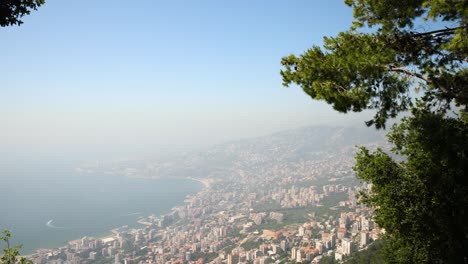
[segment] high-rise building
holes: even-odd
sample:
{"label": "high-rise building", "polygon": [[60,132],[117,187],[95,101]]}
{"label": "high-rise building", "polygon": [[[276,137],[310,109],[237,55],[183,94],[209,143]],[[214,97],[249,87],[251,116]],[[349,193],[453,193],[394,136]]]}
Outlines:
{"label": "high-rise building", "polygon": [[323,253],[323,249],[324,247],[323,242],[319,241],[315,244],[317,245],[315,246],[318,250],[319,254],[322,254]]}
{"label": "high-rise building", "polygon": [[107,255],[109,256],[113,256],[114,254],[114,249],[112,247],[108,247],[110,248],[107,248]]}
{"label": "high-rise building", "polygon": [[115,259],[114,264],[120,264],[120,254],[118,253],[116,254],[115,255]]}
{"label": "high-rise building", "polygon": [[291,250],[291,259],[294,259],[292,260],[296,259],[297,248],[295,247],[294,246]]}
{"label": "high-rise building", "polygon": [[345,217],[340,217],[339,220],[339,228],[346,228],[347,222]]}
{"label": "high-rise building", "polygon": [[361,231],[361,233],[360,246],[363,247],[368,243],[369,237],[369,233],[366,231]]}
{"label": "high-rise building", "polygon": [[280,246],[283,252],[286,252],[287,244],[286,245],[286,240],[282,240],[280,243]]}
{"label": "high-rise building", "polygon": [[253,258],[253,253],[252,253],[248,251],[245,253],[245,260],[248,261],[252,260]]}
{"label": "high-rise building", "polygon": [[346,228],[342,227],[341,226],[338,230],[337,235],[338,239],[343,239],[345,237],[346,233]]}
{"label": "high-rise building", "polygon": [[352,243],[350,239],[346,238],[345,237],[342,241],[342,243],[343,255],[347,255],[351,254],[351,245]]}
{"label": "high-rise building", "polygon": [[89,259],[91,260],[95,260],[96,259],[96,255],[97,253],[93,251],[89,253]]}
{"label": "high-rise building", "polygon": [[304,232],[305,230],[303,226],[300,226],[298,230],[298,234],[299,236],[303,236],[304,234]]}
{"label": "high-rise building", "polygon": [[325,232],[323,233],[322,234],[322,242],[325,243],[330,240],[330,233]]}
{"label": "high-rise building", "polygon": [[267,257],[266,256],[262,256],[261,258],[260,256],[259,263],[260,264],[265,264]]}
{"label": "high-rise building", "polygon": [[260,251],[262,254],[266,254],[268,250],[268,246],[265,244],[263,244],[259,246]]}
{"label": "high-rise building", "polygon": [[88,246],[89,238],[88,240],[88,236],[87,238],[86,236],[82,238],[81,243],[81,248],[85,248],[83,247]]}
{"label": "high-rise building", "polygon": [[366,217],[362,216],[361,219],[361,230],[364,230],[369,231],[369,221]]}
{"label": "high-rise building", "polygon": [[148,233],[148,239],[150,240],[154,238],[156,231],[155,229],[151,229]]}
{"label": "high-rise building", "polygon": [[272,249],[273,254],[275,254],[279,253],[281,249],[280,250],[280,246],[276,244],[272,244],[271,247],[271,251]]}
{"label": "high-rise building", "polygon": [[296,255],[296,261],[297,263],[301,263],[302,261],[302,254],[301,250],[297,250]]}

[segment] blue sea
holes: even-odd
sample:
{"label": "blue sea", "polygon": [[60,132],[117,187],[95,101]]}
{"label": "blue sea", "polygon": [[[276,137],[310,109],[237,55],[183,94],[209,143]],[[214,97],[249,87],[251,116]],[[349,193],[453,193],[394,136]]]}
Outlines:
{"label": "blue sea", "polygon": [[99,174],[79,173],[75,169],[78,164],[72,162],[44,161],[45,160],[26,161],[22,160],[13,162],[0,161],[0,230],[7,229],[12,231],[13,243],[23,243],[21,254],[29,254],[40,248],[50,248],[65,245],[68,241],[86,236],[104,236],[110,234],[110,229],[124,225],[136,225],[136,219],[153,213],[158,215],[170,212],[171,207],[182,204],[186,196],[201,191],[202,185],[198,182],[184,179],[158,180],[129,178],[122,176]]}

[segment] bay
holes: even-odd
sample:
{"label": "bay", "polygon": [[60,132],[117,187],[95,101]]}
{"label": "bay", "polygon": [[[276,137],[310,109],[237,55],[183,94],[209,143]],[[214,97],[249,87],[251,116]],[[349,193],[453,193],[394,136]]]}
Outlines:
{"label": "bay", "polygon": [[11,230],[13,235],[12,243],[23,243],[22,254],[28,254],[39,248],[50,248],[65,245],[68,241],[86,236],[93,236],[98,237],[110,234],[110,229],[125,225],[136,225],[136,220],[140,217],[152,214],[158,215],[170,212],[171,207],[182,204],[185,197],[201,190],[202,186],[199,182],[186,179],[162,179],[158,180],[131,178],[122,176],[76,172],[72,164],[65,162],[37,161],[31,162],[24,162],[12,164],[2,164],[0,172],[0,230],[5,229]]}

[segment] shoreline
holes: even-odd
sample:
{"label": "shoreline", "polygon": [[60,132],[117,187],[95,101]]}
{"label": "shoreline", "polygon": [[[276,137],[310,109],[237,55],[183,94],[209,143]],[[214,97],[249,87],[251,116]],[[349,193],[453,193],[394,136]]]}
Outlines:
{"label": "shoreline", "polygon": [[[26,254],[22,255],[22,256],[27,258],[32,257],[37,254],[41,251],[51,251],[59,249],[65,247],[70,243],[83,238],[84,237],[88,237],[98,239],[104,242],[112,241],[116,240],[116,236],[114,230],[118,229],[122,227],[132,225],[131,223],[128,223],[123,226],[116,227],[101,233],[97,235],[91,235],[87,234],[82,237],[69,240],[64,244],[59,246],[50,248],[46,247],[41,247],[32,250]],[[197,194],[209,188],[213,181],[212,179],[204,178],[185,177],[183,178],[166,178],[170,180],[175,179],[183,179],[187,180],[196,181],[202,184],[203,186],[200,190],[192,194],[187,194],[186,197]],[[173,213],[175,208],[184,204],[185,204],[185,198],[182,202],[175,205],[169,211],[158,214],[161,216],[167,215]],[[120,175],[128,178],[140,179],[163,180],[165,180],[161,178],[143,177],[131,177],[127,175]],[[94,173],[96,172],[82,171],[77,172],[80,173]],[[138,222],[137,218],[134,223],[142,225],[142,224]],[[148,217],[152,214],[144,216],[144,217]]]}
{"label": "shoreline", "polygon": [[186,179],[192,180],[195,181],[202,183],[204,187],[202,188],[207,189],[211,186],[212,180],[208,178],[200,178],[202,179],[191,177],[187,177]]}

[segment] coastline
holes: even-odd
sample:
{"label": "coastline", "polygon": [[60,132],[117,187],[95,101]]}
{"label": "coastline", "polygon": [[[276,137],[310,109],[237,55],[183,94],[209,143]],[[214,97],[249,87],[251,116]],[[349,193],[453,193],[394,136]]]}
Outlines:
{"label": "coastline", "polygon": [[203,187],[204,189],[208,189],[212,183],[213,182],[212,179],[206,178],[200,178],[202,179],[192,177],[188,177],[185,179],[187,179],[195,181],[202,183],[204,187]]}
{"label": "coastline", "polygon": [[[87,234],[82,237],[76,238],[69,240],[65,243],[59,246],[53,247],[40,247],[32,250],[23,255],[25,258],[30,258],[37,254],[41,252],[48,251],[52,252],[60,249],[66,247],[71,243],[80,240],[85,237],[101,240],[102,242],[106,243],[114,241],[118,238],[114,231],[120,228],[124,227],[128,227],[128,225],[138,224],[142,225],[142,223],[139,223],[137,218],[133,223],[127,223],[123,226],[116,227],[96,235],[91,234]],[[178,178],[187,180],[196,181],[202,184],[202,188],[195,192],[191,194],[187,194],[184,198],[195,195],[209,188],[213,180],[207,178],[203,178],[183,177],[185,178]],[[185,199],[179,203],[175,204],[172,208],[167,211],[162,212],[158,215],[163,216],[168,215],[175,212],[175,208],[185,205]],[[142,177],[130,177],[127,175],[121,175],[130,179],[144,179],[161,180],[160,178]],[[89,172],[79,171],[79,173],[95,173],[93,172]],[[146,218],[152,215],[144,215],[145,219]]]}

